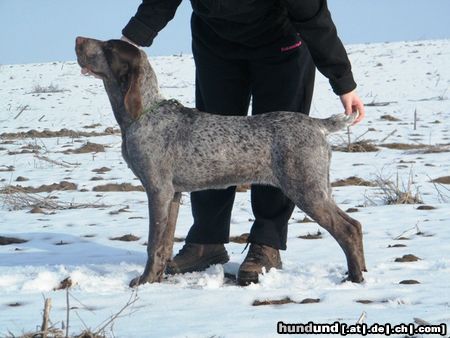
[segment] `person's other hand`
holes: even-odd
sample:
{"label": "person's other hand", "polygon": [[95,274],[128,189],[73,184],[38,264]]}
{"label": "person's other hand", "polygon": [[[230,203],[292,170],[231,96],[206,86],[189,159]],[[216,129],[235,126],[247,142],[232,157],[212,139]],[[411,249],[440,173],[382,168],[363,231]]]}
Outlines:
{"label": "person's other hand", "polygon": [[340,98],[341,101],[345,110],[345,114],[350,115],[356,112],[358,112],[358,116],[356,120],[355,120],[353,124],[356,124],[360,122],[365,116],[365,109],[364,105],[362,101],[359,97],[355,90],[351,91],[351,92],[341,95]]}

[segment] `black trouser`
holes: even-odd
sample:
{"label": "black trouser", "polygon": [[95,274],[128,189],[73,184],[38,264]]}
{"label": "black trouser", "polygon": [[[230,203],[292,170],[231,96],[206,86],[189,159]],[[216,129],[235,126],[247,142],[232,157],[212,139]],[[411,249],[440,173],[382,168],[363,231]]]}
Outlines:
{"label": "black trouser", "polygon": [[[196,68],[196,107],[202,111],[224,115],[247,115],[250,99],[252,97],[252,115],[273,111],[294,111],[308,114],[313,92],[315,68],[310,55],[305,45],[294,51],[274,57],[258,59],[226,59],[203,46],[194,42],[193,49]],[[194,221],[185,242],[207,244],[228,243],[231,213],[234,200],[236,186],[221,190],[208,190],[191,193],[191,204]],[[251,202],[255,220],[250,233],[249,242],[261,244],[285,250],[287,237],[287,224],[295,205],[277,188],[259,185],[251,185]]]}

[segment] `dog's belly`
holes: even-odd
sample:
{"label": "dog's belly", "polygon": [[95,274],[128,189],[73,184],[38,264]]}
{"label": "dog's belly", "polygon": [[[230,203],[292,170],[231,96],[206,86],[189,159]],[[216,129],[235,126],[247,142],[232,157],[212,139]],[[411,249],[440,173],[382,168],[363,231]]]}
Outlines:
{"label": "dog's belly", "polygon": [[173,179],[173,183],[176,189],[180,191],[192,191],[208,189],[220,189],[235,185],[249,183],[256,183],[272,185],[277,185],[271,166],[271,155],[269,149],[258,149],[257,153],[253,150],[248,149],[244,150],[240,146],[232,147],[223,144],[209,149],[199,149],[198,147],[196,152],[186,151],[183,155],[178,156],[174,166]]}

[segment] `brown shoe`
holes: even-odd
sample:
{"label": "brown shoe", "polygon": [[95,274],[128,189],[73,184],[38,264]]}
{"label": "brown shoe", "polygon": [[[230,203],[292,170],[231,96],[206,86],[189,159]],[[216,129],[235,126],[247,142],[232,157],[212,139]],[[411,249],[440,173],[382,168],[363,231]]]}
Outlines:
{"label": "brown shoe", "polygon": [[279,252],[280,251],[269,246],[251,243],[248,253],[245,259],[239,268],[237,280],[238,284],[242,286],[248,285],[253,282],[254,283],[258,283],[258,274],[262,273],[262,269],[263,267],[268,271],[273,267],[280,269],[282,268],[282,264]]}
{"label": "brown shoe", "polygon": [[229,257],[223,244],[204,244],[186,243],[183,247],[173,259],[167,263],[165,274],[172,274],[199,271],[203,271],[211,265],[218,264],[224,264],[229,261]]}

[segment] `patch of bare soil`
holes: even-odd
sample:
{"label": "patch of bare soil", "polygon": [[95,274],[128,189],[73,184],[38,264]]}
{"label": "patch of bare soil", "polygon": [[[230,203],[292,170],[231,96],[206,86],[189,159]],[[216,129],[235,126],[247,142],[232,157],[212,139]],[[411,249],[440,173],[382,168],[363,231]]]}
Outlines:
{"label": "patch of bare soil", "polygon": [[0,236],[0,245],[7,245],[16,244],[20,244],[28,242],[28,240],[26,240],[18,238],[12,237]]}
{"label": "patch of bare soil", "polygon": [[388,300],[372,300],[364,299],[361,299],[354,301],[361,304],[379,304],[388,303]]}
{"label": "patch of bare soil", "polygon": [[105,152],[105,147],[104,145],[95,143],[88,142],[85,144],[77,149],[69,149],[64,151],[63,153],[66,154],[79,154],[92,153]]}
{"label": "patch of bare soil", "polygon": [[435,183],[444,184],[450,184],[450,176],[443,176],[445,177],[440,177],[433,180],[431,182]]}
{"label": "patch of bare soil", "polygon": [[419,260],[420,260],[420,258],[412,254],[409,254],[405,255],[400,258],[397,258],[396,257],[395,262],[402,262],[400,263],[407,262],[415,262]]}
{"label": "patch of bare soil", "polygon": [[334,151],[349,152],[375,152],[379,151],[379,148],[369,141],[365,140],[361,140],[363,141],[359,141],[351,143],[347,145],[336,146],[332,146],[332,150]]}
{"label": "patch of bare soil", "polygon": [[135,186],[129,183],[123,183],[119,184],[113,183],[108,183],[110,184],[100,185],[93,188],[93,191],[100,192],[122,192],[139,191],[144,192],[145,190],[143,186],[139,185],[140,186]]}
{"label": "patch of bare soil", "polygon": [[266,300],[262,301],[256,300],[251,304],[254,306],[275,305],[292,304],[306,304],[319,303],[321,299],[306,298],[299,302],[295,301],[294,301],[288,297],[278,300]]}
{"label": "patch of bare soil", "polygon": [[107,172],[111,171],[111,169],[107,167],[100,167],[102,168],[97,168],[92,170],[92,172],[94,172],[98,174],[103,174]]}
{"label": "patch of bare soil", "polygon": [[346,213],[354,213],[359,211],[359,209],[357,208],[348,208],[346,211]]}
{"label": "patch of bare soil", "polygon": [[12,303],[8,303],[7,306],[10,307],[19,307],[24,305],[24,303],[19,302],[16,302]]}
{"label": "patch of bare soil", "polygon": [[122,236],[110,238],[110,240],[123,241],[128,242],[137,241],[141,238],[131,234],[127,234]]}
{"label": "patch of bare soil", "polygon": [[13,186],[8,186],[0,190],[0,193],[6,194],[14,192],[20,191],[24,193],[38,193],[47,192],[47,193],[55,191],[77,190],[77,185],[74,183],[66,181],[62,181],[59,183],[54,183],[50,185],[42,185],[38,187],[23,187],[19,185]]}
{"label": "patch of bare soil", "polygon": [[366,186],[371,187],[377,185],[373,182],[371,182],[355,176],[352,176],[345,179],[343,179],[336,181],[332,183],[331,184],[332,187],[354,186]]}
{"label": "patch of bare soil", "polygon": [[400,248],[407,247],[407,245],[403,244],[394,244],[392,245],[388,245],[388,248]]}
{"label": "patch of bare soil", "polygon": [[250,234],[248,233],[244,233],[238,236],[231,236],[229,240],[230,240],[230,242],[238,243],[240,244],[244,244],[248,242],[248,238]]}
{"label": "patch of bare soil", "polygon": [[109,135],[116,134],[120,134],[120,130],[109,127],[102,132],[88,132],[71,130],[64,128],[57,131],[52,131],[48,130],[38,131],[33,129],[25,132],[8,133],[4,133],[0,134],[0,137],[6,139],[12,139],[35,138],[46,138],[67,137],[71,138],[90,137],[104,136]]}
{"label": "patch of bare soil", "polygon": [[392,149],[410,151],[414,151],[415,154],[430,154],[437,153],[450,152],[450,147],[448,144],[438,145],[413,144],[400,143],[387,143],[383,144],[380,144],[380,146],[385,148]]}
{"label": "patch of bare soil", "polygon": [[427,205],[423,205],[418,207],[415,209],[420,210],[434,210],[437,208],[432,206]]}
{"label": "patch of bare soil", "polygon": [[420,282],[416,280],[403,280],[399,282],[399,284],[412,285],[416,284],[420,284]]}
{"label": "patch of bare soil", "polygon": [[1,167],[0,165],[0,172],[13,172],[15,170],[14,166],[6,166],[2,165]]}
{"label": "patch of bare soil", "polygon": [[315,234],[311,234],[309,233],[306,235],[301,235],[297,237],[299,238],[309,240],[322,239],[322,234],[319,229]]}
{"label": "patch of bare soil", "polygon": [[9,151],[8,154],[9,155],[11,156],[23,154],[36,154],[40,152],[37,150],[23,149],[19,151]]}
{"label": "patch of bare soil", "polygon": [[44,184],[38,187],[22,187],[21,185],[11,186],[7,186],[0,190],[0,193],[5,194],[13,193],[18,191],[29,194],[30,193],[34,194],[44,192],[60,191],[69,190],[77,190],[78,186],[74,183],[66,181],[62,181],[58,183],[49,184],[51,185]]}
{"label": "patch of bare soil", "polygon": [[385,115],[380,116],[381,121],[382,120],[395,122],[397,121],[401,121],[401,119],[395,117],[387,114]]}

